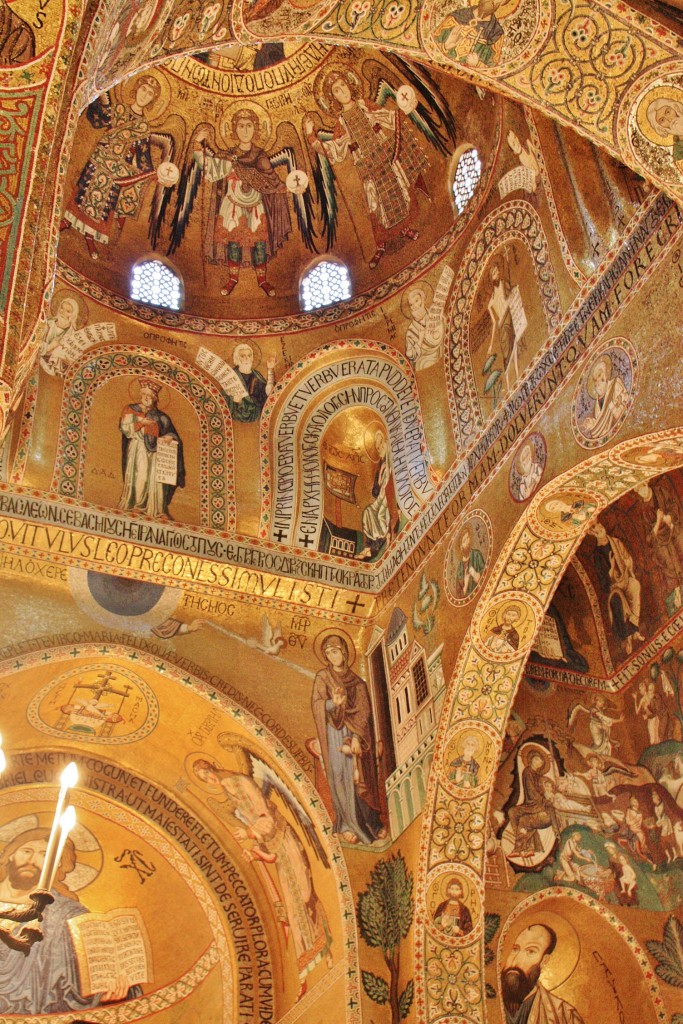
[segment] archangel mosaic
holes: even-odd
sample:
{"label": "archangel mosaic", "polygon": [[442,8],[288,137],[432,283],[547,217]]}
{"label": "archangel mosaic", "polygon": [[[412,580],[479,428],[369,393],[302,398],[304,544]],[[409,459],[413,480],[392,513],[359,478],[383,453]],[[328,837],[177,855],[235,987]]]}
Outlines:
{"label": "archangel mosaic", "polygon": [[[0,612],[0,756],[0,1017],[4,1023],[109,1024],[683,1024],[683,260],[683,16],[678,0],[428,0],[0,0]],[[59,838],[59,813],[69,802],[77,822]],[[79,782],[68,790],[62,772],[74,761]]]}

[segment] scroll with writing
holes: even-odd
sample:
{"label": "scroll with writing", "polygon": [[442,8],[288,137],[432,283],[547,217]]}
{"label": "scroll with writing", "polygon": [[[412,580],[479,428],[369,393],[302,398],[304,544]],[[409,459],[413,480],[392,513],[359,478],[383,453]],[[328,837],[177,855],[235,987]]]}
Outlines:
{"label": "scroll with writing", "polygon": [[77,958],[81,983],[81,995],[85,997],[114,990],[123,983],[129,986],[153,982],[149,939],[140,913],[135,909],[117,909],[104,914],[88,913],[69,919],[68,924]]}
{"label": "scroll with writing", "polygon": [[446,265],[442,270],[432,301],[429,308],[426,327],[426,332],[428,337],[434,337],[441,327],[443,329],[443,322],[444,312],[450,289],[454,276],[454,271],[450,266]]}
{"label": "scroll with writing", "polygon": [[519,190],[523,190],[528,193],[535,193],[537,182],[537,176],[536,171],[532,168],[520,164],[502,176],[498,183],[498,188],[501,200],[513,192]]}
{"label": "scroll with writing", "polygon": [[514,331],[515,343],[519,340],[524,333],[528,325],[520,290],[517,284],[512,289],[508,297],[508,306],[512,320]]}
{"label": "scroll with writing", "polygon": [[67,335],[62,343],[62,347],[66,358],[70,363],[78,358],[92,345],[117,340],[117,333],[115,324],[110,322],[98,322],[84,327]]}
{"label": "scroll with writing", "polygon": [[162,436],[157,440],[155,474],[156,482],[176,486],[178,469],[178,442],[172,436]]}
{"label": "scroll with writing", "polygon": [[235,403],[241,402],[244,398],[248,397],[248,393],[242,381],[234,369],[227,364],[224,360],[204,347],[200,347],[196,359],[196,363],[217,381],[220,386]]}
{"label": "scroll with writing", "polygon": [[561,642],[556,621],[551,616],[545,615],[539,631],[534,642],[533,649],[536,652],[543,658],[550,660],[564,660]]}

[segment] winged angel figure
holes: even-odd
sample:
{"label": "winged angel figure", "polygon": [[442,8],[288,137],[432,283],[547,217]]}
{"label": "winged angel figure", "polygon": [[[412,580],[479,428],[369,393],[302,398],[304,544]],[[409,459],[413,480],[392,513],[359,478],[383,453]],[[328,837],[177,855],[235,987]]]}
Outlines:
{"label": "winged angel figure", "polygon": [[[289,200],[291,194],[299,232],[307,248],[315,252],[315,232],[312,226],[312,200],[307,175],[297,167],[295,130],[285,122],[278,126],[277,135],[280,148],[270,155],[258,143],[271,135],[269,115],[255,104],[244,105],[228,116],[223,124],[223,134],[233,142],[226,150],[216,140],[214,126],[201,124],[191,138],[178,190],[177,203],[171,226],[171,239],[168,252],[172,254],[181,244],[203,183],[211,188],[207,209],[205,193],[201,196],[202,251],[205,262],[227,266],[228,277],[220,293],[227,296],[235,289],[242,267],[253,267],[260,287],[269,298],[275,296],[275,289],[267,277],[268,263],[274,258],[292,230]],[[285,182],[277,172],[282,166],[288,171]]]}
{"label": "winged angel figure", "polygon": [[[127,219],[136,219],[139,215],[146,187],[152,179],[156,179],[156,188],[149,215],[149,239],[155,248],[175,181],[168,174],[178,171],[172,163],[175,142],[171,134],[152,131],[152,123],[159,120],[164,100],[162,84],[153,74],[145,74],[134,81],[134,92],[129,103],[113,101],[109,93],[105,93],[87,107],[86,116],[92,127],[104,130],[81,172],[74,193],[67,203],[59,231],[73,228],[83,235],[91,258],[100,258],[96,243],[109,244],[114,223],[122,230]],[[160,151],[160,164],[155,167],[151,153],[153,147]]]}
{"label": "winged angel figure", "polygon": [[255,864],[273,901],[287,939],[291,937],[298,966],[300,988],[299,997],[305,992],[308,973],[325,957],[331,967],[332,939],[324,909],[316,893],[308,853],[291,822],[297,822],[305,836],[307,844],[323,867],[329,868],[329,862],[311,819],[304,808],[272,768],[255,753],[227,734],[218,737],[225,750],[237,756],[238,770],[227,770],[204,758],[197,758],[192,769],[199,780],[221,793],[220,798],[208,797],[208,803],[225,822],[242,847],[244,856]]}
{"label": "winged angel figure", "polygon": [[427,72],[419,72],[400,58],[392,58],[405,81],[395,88],[382,74],[376,75],[375,101],[364,99],[361,94],[361,81],[355,71],[344,65],[336,65],[321,72],[316,80],[314,91],[318,105],[324,113],[336,116],[335,126],[316,128],[315,115],[307,114],[303,123],[304,131],[315,157],[314,176],[328,249],[334,245],[338,213],[337,189],[334,165],[342,163],[350,156],[362,184],[375,239],[375,251],[368,265],[375,269],[389,245],[418,239],[418,232],[414,227],[418,212],[417,191],[429,197],[425,176],[429,161],[419,137],[418,131],[441,153],[447,154],[449,141],[454,144],[456,136],[454,121],[436,83]]}

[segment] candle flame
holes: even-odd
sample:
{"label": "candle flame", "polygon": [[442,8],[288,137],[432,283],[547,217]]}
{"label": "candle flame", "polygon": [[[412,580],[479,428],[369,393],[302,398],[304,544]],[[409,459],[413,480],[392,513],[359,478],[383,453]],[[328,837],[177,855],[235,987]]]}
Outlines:
{"label": "candle flame", "polygon": [[72,788],[78,781],[78,767],[74,762],[70,762],[63,771],[61,775],[61,783],[64,788]]}
{"label": "candle flame", "polygon": [[66,835],[72,830],[76,823],[76,812],[73,806],[69,806],[62,815],[60,821],[61,830]]}

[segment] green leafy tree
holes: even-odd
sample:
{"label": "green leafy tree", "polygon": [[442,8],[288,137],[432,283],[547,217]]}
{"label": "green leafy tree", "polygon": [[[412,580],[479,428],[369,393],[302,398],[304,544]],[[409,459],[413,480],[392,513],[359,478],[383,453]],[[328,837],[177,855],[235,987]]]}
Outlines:
{"label": "green leafy tree", "polygon": [[672,915],[666,921],[663,931],[663,941],[651,940],[646,943],[648,951],[656,962],[655,972],[665,983],[678,988],[683,988],[683,925]]}
{"label": "green leafy tree", "polygon": [[[493,962],[494,958],[494,952],[490,944],[495,936],[500,923],[500,915],[486,912],[485,916],[484,931],[485,950],[484,948],[484,961],[487,965]],[[485,988],[486,998],[491,999],[497,998],[495,990],[491,984],[486,982]]]}
{"label": "green leafy tree", "polygon": [[407,935],[413,919],[413,876],[408,870],[403,857],[400,853],[380,860],[373,870],[366,890],[358,895],[358,919],[362,937],[368,945],[381,950],[389,972],[389,981],[369,971],[362,970],[363,986],[368,997],[379,1004],[389,1003],[392,1015],[392,1024],[398,1024],[407,1017],[414,995],[413,980],[409,981],[403,992],[399,996],[400,944]]}

